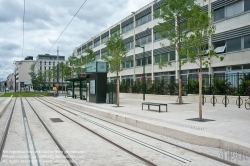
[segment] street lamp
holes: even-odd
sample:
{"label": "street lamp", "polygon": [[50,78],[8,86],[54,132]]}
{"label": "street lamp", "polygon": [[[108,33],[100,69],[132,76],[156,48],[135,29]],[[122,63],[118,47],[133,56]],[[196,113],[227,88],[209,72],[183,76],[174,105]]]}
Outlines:
{"label": "street lamp", "polygon": [[143,100],[145,100],[146,87],[146,83],[145,80],[146,82],[145,77],[145,46],[137,45],[134,46],[137,47],[143,48],[143,58],[142,62],[143,68]]}

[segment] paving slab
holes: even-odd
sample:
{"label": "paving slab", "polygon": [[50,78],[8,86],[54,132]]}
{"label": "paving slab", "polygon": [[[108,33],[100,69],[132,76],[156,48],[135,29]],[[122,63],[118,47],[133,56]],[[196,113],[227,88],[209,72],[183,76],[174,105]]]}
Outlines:
{"label": "paving slab", "polygon": [[12,99],[12,95],[11,97],[3,98],[0,99],[0,117],[1,117],[6,109],[10,103]]}
{"label": "paving slab", "polygon": [[[114,120],[123,121],[130,125],[143,128],[150,131],[169,136],[168,134],[172,135],[172,138],[181,139],[190,143],[227,149],[227,150],[238,151],[243,150],[245,154],[249,156],[250,140],[250,132],[249,128],[250,124],[250,112],[243,107],[239,108],[235,105],[229,105],[226,107],[221,104],[217,104],[214,108],[212,104],[206,103],[203,107],[203,118],[208,119],[208,121],[204,122],[193,121],[187,119],[198,118],[198,103],[192,102],[180,105],[172,101],[147,99],[144,101],[168,103],[168,112],[165,112],[165,107],[161,113],[158,113],[158,107],[151,107],[151,110],[143,109],[141,107],[142,99],[128,98],[120,98],[120,107],[116,107],[114,104],[110,104],[102,103],[104,104],[89,103],[83,100],[61,97],[53,98],[64,103],[66,102],[77,103],[79,109],[82,105],[87,111],[93,108],[92,112]],[[202,139],[198,140],[194,135],[199,135]],[[165,127],[169,132],[164,131]],[[142,124],[138,124],[139,121]],[[162,125],[163,129],[160,129]]]}

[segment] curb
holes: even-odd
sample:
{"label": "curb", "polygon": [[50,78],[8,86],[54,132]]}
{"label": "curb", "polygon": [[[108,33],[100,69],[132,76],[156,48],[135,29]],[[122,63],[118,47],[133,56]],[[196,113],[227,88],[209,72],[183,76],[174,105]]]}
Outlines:
{"label": "curb", "polygon": [[74,108],[80,109],[84,111],[104,117],[109,119],[129,125],[158,134],[179,140],[185,142],[201,146],[213,147],[214,148],[219,148],[233,152],[242,153],[245,155],[250,157],[250,144],[239,141],[214,134],[203,131],[198,131],[194,132],[194,130],[175,126],[172,126],[158,122],[155,124],[142,120],[134,119],[136,118],[116,113],[111,113],[101,109],[91,106],[81,105],[77,103],[72,102],[59,99],[56,100],[61,103]]}
{"label": "curb", "polygon": [[[6,99],[0,106],[0,118],[2,116],[6,109],[9,105],[12,100],[12,94],[11,97]],[[2,106],[3,106],[3,107],[2,108]]]}

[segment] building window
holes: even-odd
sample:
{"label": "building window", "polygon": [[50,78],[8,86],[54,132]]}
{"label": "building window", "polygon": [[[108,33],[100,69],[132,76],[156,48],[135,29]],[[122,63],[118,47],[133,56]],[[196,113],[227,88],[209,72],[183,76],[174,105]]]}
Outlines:
{"label": "building window", "polygon": [[40,61],[40,65],[42,65],[42,61]]}
{"label": "building window", "polygon": [[136,20],[136,26],[139,26],[148,22],[151,21],[151,13],[148,14]]}
{"label": "building window", "polygon": [[118,30],[116,31],[112,33],[111,32],[111,37],[114,36],[114,35],[119,33],[121,31]]}
{"label": "building window", "polygon": [[102,43],[106,43],[108,41],[109,37],[110,36],[105,36],[107,37],[102,38]]}
{"label": "building window", "polygon": [[46,65],[46,61],[44,61],[44,65]]}
{"label": "building window", "polygon": [[250,10],[250,0],[245,0],[244,3],[244,11],[246,11]]}
{"label": "building window", "polygon": [[122,33],[124,33],[131,30],[132,28],[133,30],[133,22],[123,27],[122,28]]}
{"label": "building window", "polygon": [[46,67],[44,67],[44,70],[46,70]]}
{"label": "building window", "polygon": [[225,18],[225,8],[224,7],[214,10],[214,21],[217,21]]}
{"label": "building window", "polygon": [[146,36],[142,38],[136,40],[136,44],[139,45],[144,45],[151,42],[152,40],[151,39],[151,35],[147,35],[149,36]]}
{"label": "building window", "polygon": [[102,56],[108,55],[107,54],[106,50],[105,52],[102,52]]}
{"label": "building window", "polygon": [[82,54],[81,53],[81,50],[78,50],[78,55]]}
{"label": "building window", "polygon": [[152,63],[151,56],[147,57],[145,59],[145,65],[153,64]]}
{"label": "building window", "polygon": [[53,62],[53,66],[55,66],[55,62]]}
{"label": "building window", "polygon": [[40,70],[42,70],[42,67],[40,65]]}
{"label": "building window", "polygon": [[49,71],[51,68],[52,67],[49,67]]}
{"label": "building window", "polygon": [[214,10],[214,21],[216,21],[226,18],[231,17],[244,12],[245,11],[246,11],[250,10],[250,0],[242,0],[238,1],[234,3],[224,7]]}
{"label": "building window", "polygon": [[239,1],[230,5],[226,6],[226,17],[230,17],[238,14],[244,12],[244,4],[243,0]]}
{"label": "building window", "polygon": [[227,40],[227,52],[237,51],[241,50],[241,37],[237,38],[235,38],[233,39]]}
{"label": "building window", "polygon": [[94,47],[96,47],[100,45],[100,40],[99,40],[94,43]]}
{"label": "building window", "polygon": [[169,61],[171,61],[175,60],[175,51],[173,51],[169,53]]}
{"label": "building window", "polygon": [[155,33],[154,34],[154,39],[155,41],[158,40],[162,39],[161,35],[157,32]]}
{"label": "building window", "polygon": [[170,52],[157,55],[154,56],[154,62],[157,63],[168,61],[171,61],[175,60],[175,51]]}
{"label": "building window", "polygon": [[155,57],[154,55],[155,63],[159,63],[164,61],[168,61],[168,53],[164,53],[164,54],[155,55]]}
{"label": "building window", "polygon": [[142,66],[142,59],[137,59],[136,62],[136,66]]}
{"label": "building window", "polygon": [[134,45],[134,42],[132,41],[130,42],[125,44],[125,46],[127,49],[128,50],[133,49]]}
{"label": "building window", "polygon": [[49,65],[51,65],[51,62],[49,60]]}
{"label": "building window", "polygon": [[95,56],[95,59],[96,61],[100,59],[100,54],[99,54]]}
{"label": "building window", "polygon": [[244,38],[244,49],[250,48],[250,35],[246,36]]}

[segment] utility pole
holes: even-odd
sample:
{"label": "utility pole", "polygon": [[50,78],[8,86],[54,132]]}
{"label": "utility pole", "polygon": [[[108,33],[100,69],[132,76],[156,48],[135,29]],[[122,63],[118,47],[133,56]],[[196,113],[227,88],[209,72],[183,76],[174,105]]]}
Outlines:
{"label": "utility pole", "polygon": [[56,88],[57,92],[56,94],[58,95],[56,96],[59,96],[58,92],[60,91],[58,91],[59,85],[59,45],[57,48],[57,90]]}

